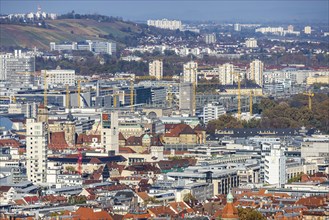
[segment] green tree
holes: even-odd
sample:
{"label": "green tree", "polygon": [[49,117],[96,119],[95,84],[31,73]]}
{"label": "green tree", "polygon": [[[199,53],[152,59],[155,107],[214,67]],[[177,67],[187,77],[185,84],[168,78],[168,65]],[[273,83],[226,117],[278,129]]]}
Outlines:
{"label": "green tree", "polygon": [[242,220],[266,220],[266,217],[264,216],[258,211],[254,209],[248,208],[243,208],[239,207],[238,210],[239,219]]}
{"label": "green tree", "polygon": [[214,134],[216,130],[219,130],[229,128],[243,128],[242,122],[240,121],[236,118],[231,115],[221,115],[218,119],[209,121],[209,122],[207,125],[206,131],[211,134]]}

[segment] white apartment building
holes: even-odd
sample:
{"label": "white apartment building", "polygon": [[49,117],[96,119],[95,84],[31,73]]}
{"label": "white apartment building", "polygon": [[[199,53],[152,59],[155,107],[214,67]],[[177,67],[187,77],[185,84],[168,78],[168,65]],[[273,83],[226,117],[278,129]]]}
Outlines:
{"label": "white apartment building", "polygon": [[153,26],[159,28],[174,30],[178,30],[177,29],[181,30],[182,28],[182,22],[179,20],[173,20],[164,19],[160,20],[148,20],[147,23],[148,26]]}
{"label": "white apartment building", "polygon": [[305,159],[309,157],[321,157],[328,158],[329,160],[329,135],[315,135],[311,137],[304,138],[301,147],[301,157]]}
{"label": "white apartment building", "polygon": [[220,66],[219,67],[219,80],[222,85],[232,85],[234,82],[235,77],[233,73],[234,73],[234,65],[232,64],[227,63]]}
{"label": "white apartment building", "polygon": [[161,80],[163,77],[163,61],[161,60],[155,60],[149,63],[149,75],[156,78],[156,80]]}
{"label": "white apartment building", "polygon": [[205,40],[206,45],[207,44],[211,44],[216,43],[216,34],[214,33],[210,34],[208,34],[204,36]]}
{"label": "white apartment building", "polygon": [[227,114],[223,106],[218,103],[208,103],[207,105],[203,107],[203,116],[204,116],[203,120],[204,124],[208,124],[209,121],[212,120],[216,119],[221,115]]}
{"label": "white apartment building", "polygon": [[258,41],[254,38],[250,38],[246,40],[245,43],[246,47],[249,48],[257,48],[258,47],[257,42]]}
{"label": "white apartment building", "polygon": [[44,122],[37,122],[34,118],[29,118],[26,122],[26,161],[27,175],[27,179],[35,183],[41,184],[46,182],[47,178],[47,155],[48,137],[47,124]]}
{"label": "white apartment building", "polygon": [[197,85],[197,74],[198,64],[196,62],[192,61],[188,62],[189,63],[184,64],[183,69],[183,82],[190,83],[196,83]]}
{"label": "white apartment building", "polygon": [[74,86],[75,84],[76,77],[75,76],[75,70],[65,70],[58,68],[55,70],[41,70],[41,76],[43,80],[42,80],[44,83],[44,78],[46,74],[47,76],[47,84],[50,85],[56,86],[59,85],[65,85]]}
{"label": "white apartment building", "polygon": [[105,152],[114,151],[116,155],[117,154],[119,153],[119,129],[118,116],[118,112],[114,112],[108,113],[102,113],[101,126],[101,142]]}
{"label": "white apartment building", "polygon": [[273,185],[277,185],[278,187],[282,187],[282,185],[286,183],[286,158],[284,154],[284,149],[279,146],[281,145],[273,145],[272,149],[271,150],[270,155],[266,156],[265,157],[265,183]]}
{"label": "white apartment building", "polygon": [[259,32],[263,34],[270,33],[274,34],[283,35],[284,30],[283,27],[260,27],[262,28],[258,28],[254,31],[257,32]]}
{"label": "white apartment building", "polygon": [[236,23],[235,25],[234,23],[234,31],[241,31],[241,24]]}
{"label": "white apartment building", "polygon": [[66,50],[70,51],[73,50],[77,50],[90,51],[96,53],[96,54],[103,53],[111,55],[116,52],[116,42],[98,41],[87,40],[84,42],[73,42],[69,43],[57,44],[54,42],[50,42],[50,51],[61,51]]}
{"label": "white apartment building", "polygon": [[252,80],[254,80],[256,83],[257,84],[262,87],[263,85],[263,77],[264,65],[262,61],[258,60],[255,60],[250,63],[250,68],[247,74],[247,79]]}
{"label": "white apartment building", "polygon": [[15,84],[20,84],[18,85],[22,86],[22,84],[29,84],[33,83],[33,75],[35,71],[35,57],[26,54],[21,52],[21,50],[15,50],[14,54],[12,53],[0,54],[0,81],[4,81],[7,80]]}
{"label": "white apartment building", "polygon": [[304,29],[304,33],[307,34],[311,34],[312,31],[311,26],[305,26]]}

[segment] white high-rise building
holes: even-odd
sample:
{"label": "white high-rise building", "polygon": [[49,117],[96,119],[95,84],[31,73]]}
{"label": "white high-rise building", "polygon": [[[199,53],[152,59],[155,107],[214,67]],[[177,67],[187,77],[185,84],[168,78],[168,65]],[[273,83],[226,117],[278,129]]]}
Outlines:
{"label": "white high-rise building", "polygon": [[246,47],[251,48],[257,48],[258,47],[257,42],[258,41],[254,38],[250,38],[246,40],[245,43]]}
{"label": "white high-rise building", "polygon": [[197,74],[198,64],[196,62],[192,61],[188,62],[189,63],[184,64],[183,69],[183,82],[190,83],[196,83],[197,85]]}
{"label": "white high-rise building", "polygon": [[164,19],[160,20],[147,20],[147,25],[149,26],[153,26],[159,28],[174,30],[178,30],[177,29],[181,30],[182,28],[182,22],[179,20],[173,20]]}
{"label": "white high-rise building", "polygon": [[101,131],[101,141],[105,152],[107,153],[110,151],[114,151],[116,155],[117,154],[119,153],[119,133],[118,116],[118,112],[114,111],[110,113],[102,113],[101,126],[102,124]]}
{"label": "white high-rise building", "polygon": [[254,80],[256,83],[257,84],[262,87],[263,85],[263,79],[264,65],[262,61],[258,60],[255,60],[250,63],[250,68],[247,74],[247,79],[252,80]]}
{"label": "white high-rise building", "polygon": [[304,33],[307,34],[311,34],[312,31],[311,26],[305,26],[304,29]]}
{"label": "white high-rise building", "polygon": [[27,179],[35,183],[45,183],[47,178],[47,155],[48,137],[47,124],[44,122],[37,122],[34,118],[29,118],[26,122],[26,157]]}
{"label": "white high-rise building", "polygon": [[221,115],[227,114],[223,106],[218,103],[208,103],[207,105],[203,107],[203,114],[204,118],[203,119],[204,124],[208,124],[209,121],[212,120],[216,119]]}
{"label": "white high-rise building", "polygon": [[277,185],[278,187],[282,187],[282,185],[286,183],[286,157],[284,154],[284,149],[279,145],[273,145],[270,154],[271,155],[265,156],[265,183]]}
{"label": "white high-rise building", "polygon": [[236,23],[235,25],[234,23],[234,31],[241,31],[241,24]]}
{"label": "white high-rise building", "polygon": [[232,85],[234,82],[235,77],[233,73],[234,73],[234,65],[232,64],[227,63],[220,66],[219,67],[219,80],[222,85]]}
{"label": "white high-rise building", "polygon": [[216,43],[216,34],[214,33],[210,34],[208,34],[204,36],[205,40],[206,45],[207,44],[211,44]]}
{"label": "white high-rise building", "polygon": [[47,84],[50,85],[56,86],[59,85],[65,85],[74,86],[75,84],[76,77],[75,76],[75,70],[66,70],[60,69],[59,67],[55,70],[41,70],[41,76],[44,83],[44,76],[47,75]]}
{"label": "white high-rise building", "polygon": [[161,80],[163,77],[163,64],[162,60],[155,60],[149,63],[149,75],[156,78],[157,80]]}
{"label": "white high-rise building", "polygon": [[34,82],[33,81],[32,75],[34,74],[35,70],[35,60],[34,56],[31,56],[21,52],[21,50],[15,50],[14,54],[10,53],[4,54],[0,54],[0,81],[2,81],[6,80],[12,82],[13,84],[17,84],[21,86],[25,84],[29,84]]}

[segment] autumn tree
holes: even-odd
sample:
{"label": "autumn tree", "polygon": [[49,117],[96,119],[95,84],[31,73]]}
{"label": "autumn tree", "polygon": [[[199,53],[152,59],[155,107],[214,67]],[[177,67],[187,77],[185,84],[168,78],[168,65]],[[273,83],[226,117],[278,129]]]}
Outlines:
{"label": "autumn tree", "polygon": [[264,216],[258,211],[254,209],[250,208],[243,208],[239,207],[238,210],[239,219],[242,220],[266,220],[266,217]]}
{"label": "autumn tree", "polygon": [[230,128],[243,128],[242,122],[240,121],[236,118],[231,115],[221,115],[218,119],[209,121],[209,122],[206,129],[208,133],[215,133],[216,130],[220,130]]}

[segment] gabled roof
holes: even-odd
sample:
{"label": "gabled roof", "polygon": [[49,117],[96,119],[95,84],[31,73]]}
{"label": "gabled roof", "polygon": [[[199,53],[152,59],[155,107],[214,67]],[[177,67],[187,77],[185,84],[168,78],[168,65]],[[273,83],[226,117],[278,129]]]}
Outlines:
{"label": "gabled roof", "polygon": [[17,140],[11,139],[0,139],[0,147],[10,147],[19,148],[21,145]]}
{"label": "gabled roof", "polygon": [[73,219],[85,220],[96,219],[94,220],[99,219],[106,220],[111,220],[113,219],[110,214],[106,211],[103,210],[99,211],[95,211],[94,209],[86,207],[80,207],[76,212],[72,212],[71,215],[72,216],[74,216]]}
{"label": "gabled roof", "polygon": [[176,125],[166,133],[165,132],[165,137],[179,137],[179,135],[184,134],[196,134],[196,133],[189,125],[183,124],[178,124]]}
{"label": "gabled roof", "polygon": [[142,137],[130,136],[132,137],[129,137],[126,141],[126,146],[142,146]]}
{"label": "gabled roof", "polygon": [[119,140],[123,140],[126,141],[126,140],[122,133],[120,131],[119,134]]}
{"label": "gabled roof", "polygon": [[65,139],[65,133],[64,131],[62,132],[51,132],[50,135],[50,140],[48,146],[50,149],[54,149],[59,150],[65,149],[69,147]]}
{"label": "gabled roof", "polygon": [[184,209],[187,213],[193,213],[194,211],[187,203],[183,202],[171,202],[168,204],[171,209],[177,214],[181,213]]}
{"label": "gabled roof", "polygon": [[78,138],[77,139],[77,144],[81,144],[88,143],[86,144],[91,143],[93,143],[93,138],[96,138],[97,139],[97,143],[100,143],[101,141],[101,135],[91,135],[83,134],[79,134]]}
{"label": "gabled roof", "polygon": [[0,192],[7,192],[13,187],[10,186],[0,186]]}
{"label": "gabled roof", "polygon": [[156,207],[148,208],[148,211],[152,216],[157,217],[167,216],[171,216],[175,215],[175,213],[171,208],[164,206],[158,206]]}
{"label": "gabled roof", "polygon": [[194,129],[194,131],[205,131],[205,127],[204,129],[199,123]]}
{"label": "gabled roof", "polygon": [[148,192],[136,192],[136,193],[141,199],[145,201],[146,200],[150,198],[150,196],[146,193]]}
{"label": "gabled roof", "polygon": [[119,147],[119,153],[136,153],[134,150],[129,147]]}

